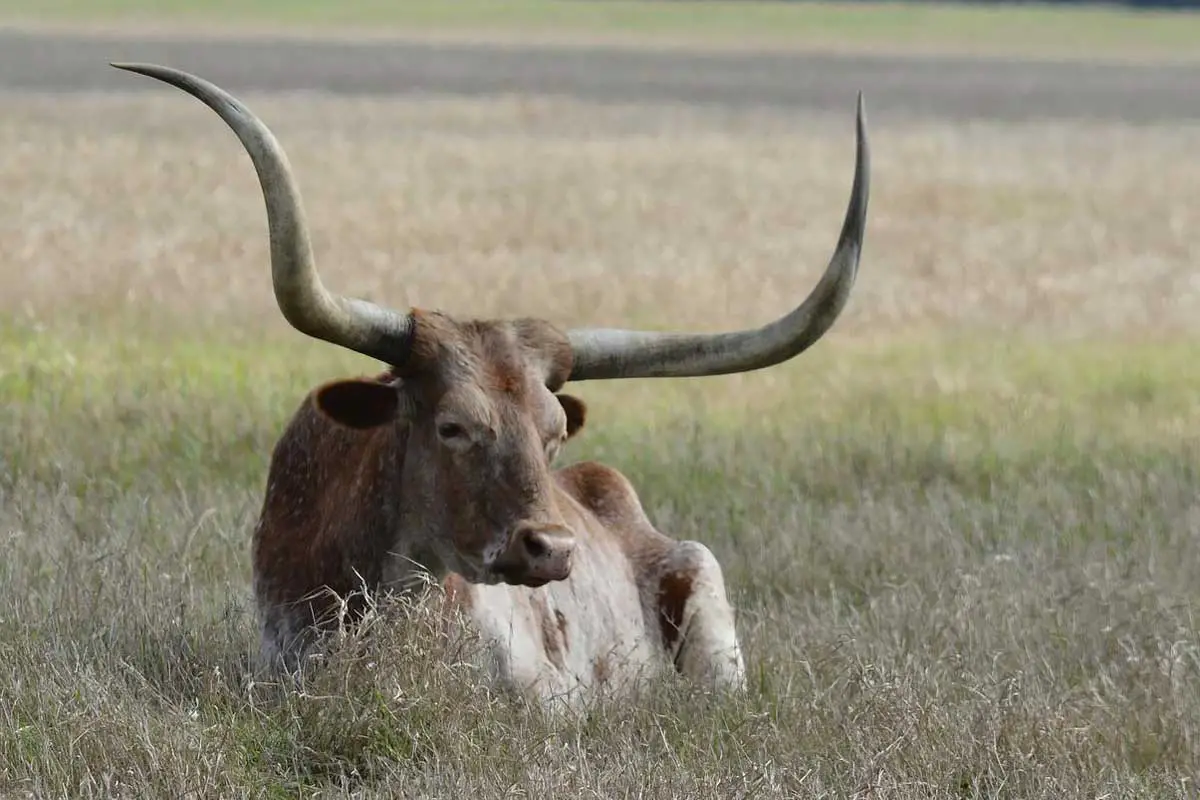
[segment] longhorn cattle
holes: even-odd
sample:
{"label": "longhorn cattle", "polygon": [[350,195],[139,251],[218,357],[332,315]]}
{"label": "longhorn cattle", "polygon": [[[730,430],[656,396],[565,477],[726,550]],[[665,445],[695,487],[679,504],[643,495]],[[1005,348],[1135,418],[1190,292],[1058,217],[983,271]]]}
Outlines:
{"label": "longhorn cattle", "polygon": [[253,586],[261,628],[261,655],[276,665],[295,670],[329,630],[338,609],[362,613],[362,593],[407,585],[417,569],[438,577],[488,645],[501,682],[546,697],[569,692],[585,695],[602,685],[669,667],[718,691],[744,687],[744,663],[720,565],[704,543],[674,540],[654,527],[629,480],[613,468],[590,462],[552,469],[561,448],[585,423],[585,403],[559,391],[567,381],[717,375],[760,369],[791,359],[815,343],[833,324],[848,300],[858,269],[868,204],[869,160],[862,96],[858,95],[856,164],[850,200],[835,253],[813,292],[790,313],[758,329],[712,334],[663,333],[609,329],[561,329],[541,319],[478,320],[418,309],[402,312],[329,293],[317,273],[298,187],[286,156],[270,129],[244,104],[211,82],[171,68],[146,64],[113,64],[173,85],[205,103],[235,133],[254,165],[266,204],[274,294],[285,319],[302,333],[382,361],[387,369],[375,377],[330,382],[312,391],[294,413],[272,452],[260,516],[253,537]]}

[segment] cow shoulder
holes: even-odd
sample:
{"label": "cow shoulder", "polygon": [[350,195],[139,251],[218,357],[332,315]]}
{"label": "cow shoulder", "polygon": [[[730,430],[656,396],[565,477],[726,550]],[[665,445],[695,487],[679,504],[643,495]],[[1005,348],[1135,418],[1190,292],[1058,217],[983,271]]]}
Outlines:
{"label": "cow shoulder", "polygon": [[556,471],[556,478],[561,488],[608,527],[626,531],[653,529],[634,487],[624,475],[615,469],[593,461],[583,461]]}
{"label": "cow shoulder", "polygon": [[253,564],[262,594],[272,602],[294,602],[324,588],[344,595],[357,589],[363,581],[376,584],[392,526],[386,504],[370,500],[383,496],[384,487],[394,478],[395,448],[401,445],[393,428],[384,427],[362,430],[338,424],[316,407],[317,391],[310,392],[293,414],[272,451],[262,505],[253,538]]}

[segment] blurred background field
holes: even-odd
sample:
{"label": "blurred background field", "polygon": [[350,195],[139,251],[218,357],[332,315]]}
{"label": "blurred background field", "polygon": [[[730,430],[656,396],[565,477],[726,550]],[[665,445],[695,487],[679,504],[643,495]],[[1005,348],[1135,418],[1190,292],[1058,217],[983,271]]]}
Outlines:
{"label": "blurred background field", "polygon": [[0,0],[0,22],[121,30],[136,28],[194,33],[256,30],[274,35],[342,33],[370,37],[394,35],[687,47],[821,50],[950,52],[1002,55],[1024,54],[1051,57],[1164,58],[1197,60],[1200,19],[1168,9],[1171,0],[1120,5],[1084,4],[893,2],[772,2],[761,0],[461,0],[440,3],[433,0],[351,0],[335,3],[318,0],[216,0],[204,3],[177,0]]}
{"label": "blurred background field", "polygon": [[[873,194],[860,282],[844,315],[822,343],[790,364],[740,377],[573,385],[590,406],[589,427],[563,458],[598,458],[628,473],[661,529],[709,544],[723,562],[754,677],[749,697],[716,704],[672,682],[638,705],[601,706],[581,720],[554,720],[489,694],[416,613],[350,651],[304,695],[247,683],[244,660],[256,642],[248,610],[248,543],[272,442],[311,384],[376,367],[288,329],[271,298],[262,203],[248,159],[214,115],[181,93],[6,92],[0,130],[0,580],[0,791],[47,796],[419,796],[499,795],[1003,797],[1194,796],[1200,771],[1200,638],[1197,633],[1200,253],[1196,122],[950,121],[926,116],[872,123]],[[853,97],[842,113],[591,102],[537,96],[349,98],[312,93],[244,96],[284,142],[301,182],[326,283],[348,294],[481,316],[538,314],[557,323],[713,330],[760,323],[787,309],[815,283],[835,241],[853,172]],[[519,2],[350,6],[345,20],[321,4],[290,4],[280,28],[338,22],[540,36],[546,31],[724,37],[736,18],[751,35],[803,43],[820,20],[873,19],[846,42],[905,48],[921,14],[976,20],[928,27],[928,41],[963,47],[979,19],[1058,20],[1103,55],[1134,42],[1178,55],[1193,16],[1116,34],[1124,11],[934,7],[840,6]],[[42,6],[42,20],[179,25],[191,12],[181,3],[153,17],[133,4]],[[262,3],[198,13],[204,24],[263,26],[282,6]],[[12,19],[33,9],[9,0],[0,9]]]}

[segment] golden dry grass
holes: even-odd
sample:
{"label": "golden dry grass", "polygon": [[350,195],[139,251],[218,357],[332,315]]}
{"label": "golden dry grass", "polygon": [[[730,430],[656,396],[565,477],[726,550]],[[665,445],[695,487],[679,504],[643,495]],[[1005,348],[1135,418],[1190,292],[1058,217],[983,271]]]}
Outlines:
{"label": "golden dry grass", "polygon": [[[582,720],[553,720],[492,695],[456,663],[461,645],[434,637],[419,614],[377,629],[302,695],[245,683],[243,661],[255,638],[247,613],[247,544],[271,443],[308,384],[369,364],[293,333],[280,319],[270,294],[262,205],[249,163],[222,124],[190,98],[169,95],[114,97],[3,96],[0,153],[0,538],[8,551],[0,575],[9,606],[0,615],[0,791],[112,796],[441,796],[567,793],[576,796],[1193,796],[1200,767],[1195,570],[1200,569],[1197,487],[1197,235],[1195,127],[873,124],[874,168],[869,238],[857,293],[828,340],[793,364],[742,377],[574,386],[592,407],[590,427],[568,457],[598,457],[628,472],[662,529],[710,544],[724,563],[754,677],[749,698],[717,703],[670,682],[639,705],[600,706]],[[717,329],[762,321],[782,311],[817,279],[838,230],[852,170],[852,109],[825,117],[590,105],[539,99],[366,102],[315,97],[247,98],[284,141],[302,183],[327,284],[346,293],[479,315],[541,314],[561,323]]]}
{"label": "golden dry grass", "polygon": [[[479,314],[539,313],[569,324],[635,323],[708,329],[765,319],[811,285],[828,255],[844,206],[853,162],[852,101],[848,96],[845,114],[826,118],[747,114],[732,117],[692,110],[589,107],[558,100],[379,102],[322,99],[260,100],[254,104],[285,140],[305,192],[319,257],[332,283],[348,293]],[[860,337],[948,325],[1071,334],[1169,334],[1194,329],[1200,304],[1195,273],[1200,208],[1185,201],[1200,178],[1200,165],[1190,156],[1198,129],[1042,124],[1023,125],[911,123],[875,128],[873,201],[866,275],[839,335]],[[0,137],[4,232],[3,308],[41,315],[95,314],[97,305],[190,326],[224,315],[283,334],[264,272],[265,224],[253,172],[233,137],[211,113],[181,97],[63,100],[9,95]]]}

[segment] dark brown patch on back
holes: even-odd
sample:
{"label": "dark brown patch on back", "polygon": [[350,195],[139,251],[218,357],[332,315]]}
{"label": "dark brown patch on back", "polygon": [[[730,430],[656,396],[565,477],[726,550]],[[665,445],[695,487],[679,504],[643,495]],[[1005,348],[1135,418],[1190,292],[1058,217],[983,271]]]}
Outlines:
{"label": "dark brown patch on back", "polygon": [[676,645],[680,636],[685,607],[693,588],[693,574],[682,571],[670,571],[661,577],[658,599],[660,626],[664,644],[669,649]]}

